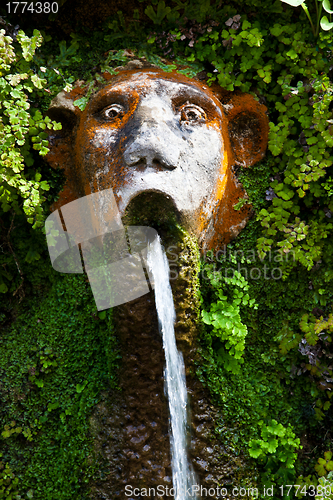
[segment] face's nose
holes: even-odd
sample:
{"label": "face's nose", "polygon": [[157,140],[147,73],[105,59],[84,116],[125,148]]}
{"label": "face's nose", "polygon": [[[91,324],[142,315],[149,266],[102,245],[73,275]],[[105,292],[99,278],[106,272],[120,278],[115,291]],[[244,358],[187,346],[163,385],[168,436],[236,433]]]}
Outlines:
{"label": "face's nose", "polygon": [[179,126],[179,122],[170,104],[157,96],[143,101],[138,105],[133,115],[131,123],[131,136],[134,140],[130,140],[125,148],[124,157],[125,164],[132,167],[138,165],[144,165],[148,167],[156,166],[160,166],[168,170],[172,170],[176,168],[178,163],[182,144],[181,132]]}

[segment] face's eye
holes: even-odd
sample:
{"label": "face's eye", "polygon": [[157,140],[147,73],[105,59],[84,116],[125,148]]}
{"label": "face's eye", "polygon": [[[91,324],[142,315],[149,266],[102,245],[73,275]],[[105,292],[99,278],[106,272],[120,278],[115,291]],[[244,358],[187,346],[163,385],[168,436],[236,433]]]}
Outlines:
{"label": "face's eye", "polygon": [[192,104],[186,103],[188,104],[183,105],[180,110],[181,114],[181,119],[180,117],[181,122],[186,122],[190,124],[199,123],[204,123],[206,120],[206,114],[204,110],[198,106]]}
{"label": "face's eye", "polygon": [[110,120],[121,117],[124,114],[125,110],[124,106],[123,106],[119,104],[112,104],[104,109],[101,113],[102,117],[106,119]]}

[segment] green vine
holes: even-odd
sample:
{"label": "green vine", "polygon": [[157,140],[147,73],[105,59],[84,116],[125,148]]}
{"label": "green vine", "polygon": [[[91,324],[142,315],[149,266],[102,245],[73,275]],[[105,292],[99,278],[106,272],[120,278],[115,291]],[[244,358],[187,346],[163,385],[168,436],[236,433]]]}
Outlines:
{"label": "green vine", "polygon": [[38,150],[40,155],[45,156],[48,151],[47,130],[60,129],[61,125],[43,116],[39,110],[32,110],[30,104],[31,98],[42,93],[47,81],[39,75],[46,70],[42,66],[37,74],[34,66],[33,57],[37,48],[41,46],[43,38],[37,29],[31,38],[27,37],[21,29],[18,33],[17,38],[18,44],[14,47],[12,38],[5,35],[5,30],[0,30],[0,177],[1,181],[0,192],[0,202],[2,210],[6,212],[12,208],[17,214],[23,209],[28,221],[38,227],[43,223],[43,208],[42,204],[45,199],[44,193],[49,190],[49,184],[42,177],[41,173],[28,168],[33,166],[34,160],[31,149]]}

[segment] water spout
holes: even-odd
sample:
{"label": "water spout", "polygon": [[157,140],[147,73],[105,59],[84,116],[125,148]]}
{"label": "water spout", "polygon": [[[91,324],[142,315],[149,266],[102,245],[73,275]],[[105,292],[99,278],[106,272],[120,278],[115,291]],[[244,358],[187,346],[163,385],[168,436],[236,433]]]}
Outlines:
{"label": "water spout", "polygon": [[177,350],[174,330],[175,312],[171,287],[169,280],[169,267],[167,258],[162,248],[159,236],[149,245],[148,256],[148,265],[154,280],[155,300],[160,330],[162,335],[166,362],[164,374],[165,386],[169,405],[171,434],[170,438],[171,446],[171,460],[173,487],[176,493],[175,500],[193,500],[196,482],[194,472],[187,456],[186,436],[187,432],[187,409],[188,405],[184,363],[182,353]]}

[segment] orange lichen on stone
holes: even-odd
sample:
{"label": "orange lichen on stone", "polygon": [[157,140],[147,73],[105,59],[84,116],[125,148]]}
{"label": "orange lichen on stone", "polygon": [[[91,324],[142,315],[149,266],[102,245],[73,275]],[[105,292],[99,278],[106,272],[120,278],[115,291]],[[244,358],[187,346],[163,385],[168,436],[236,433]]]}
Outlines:
{"label": "orange lichen on stone", "polygon": [[63,130],[51,137],[51,150],[47,158],[53,167],[64,167],[67,182],[54,209],[77,198],[112,187],[121,215],[125,215],[127,208],[138,195],[154,192],[171,201],[177,216],[185,227],[196,235],[204,251],[231,240],[244,227],[252,209],[248,204],[237,212],[233,207],[246,192],[238,182],[232,168],[234,164],[249,167],[264,157],[268,138],[268,121],[265,107],[248,94],[228,92],[215,85],[210,88],[205,83],[189,78],[175,71],[168,73],[156,68],[121,70],[117,75],[103,74],[106,82],[90,99],[86,109],[82,112],[72,103],[87,90],[77,88],[68,94],[63,94],[50,108],[50,115],[56,119],[62,119],[64,125]]}

